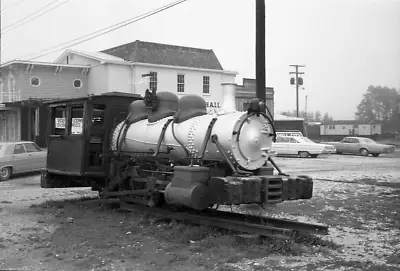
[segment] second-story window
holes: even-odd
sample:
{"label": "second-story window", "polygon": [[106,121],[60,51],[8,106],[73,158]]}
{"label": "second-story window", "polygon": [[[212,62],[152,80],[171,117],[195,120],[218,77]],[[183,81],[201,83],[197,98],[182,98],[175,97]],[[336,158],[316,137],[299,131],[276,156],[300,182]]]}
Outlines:
{"label": "second-story window", "polygon": [[178,74],[177,79],[177,92],[179,93],[183,93],[185,88],[184,75],[185,74]]}
{"label": "second-story window", "polygon": [[150,90],[154,90],[153,89],[157,90],[157,72],[150,72],[150,80],[149,84]]}
{"label": "second-story window", "polygon": [[210,77],[208,76],[203,76],[203,94],[209,94],[210,92]]}

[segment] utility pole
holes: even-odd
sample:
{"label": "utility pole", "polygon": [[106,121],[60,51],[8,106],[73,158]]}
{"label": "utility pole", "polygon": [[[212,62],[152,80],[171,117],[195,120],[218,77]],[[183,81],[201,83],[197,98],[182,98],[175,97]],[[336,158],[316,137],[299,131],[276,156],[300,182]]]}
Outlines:
{"label": "utility pole", "polygon": [[256,0],[256,60],[256,97],[262,100],[266,104],[266,93],[265,89],[266,83],[266,75],[265,52],[265,0]]}
{"label": "utility pole", "polygon": [[299,77],[299,75],[303,75],[305,73],[303,72],[299,72],[299,68],[303,67],[307,67],[303,65],[290,65],[288,66],[293,67],[295,68],[295,72],[291,72],[288,74],[295,74],[295,78],[292,77],[290,80],[291,85],[296,85],[296,114],[298,118],[299,116],[299,85],[303,85],[303,78]]}
{"label": "utility pole", "polygon": [[[1,66],[1,62],[2,48],[3,50],[2,46],[2,42],[1,31],[0,34],[0,64]],[[2,15],[1,16],[2,11],[1,13],[0,11],[0,30],[2,25],[1,23],[1,19]],[[0,70],[0,79],[2,75],[1,67]],[[2,2],[1,0],[0,3],[0,9],[1,11]],[[1,96],[4,93],[0,93]]]}
{"label": "utility pole", "polygon": [[308,95],[305,95],[305,117],[306,121],[308,121],[307,118],[307,103]]}

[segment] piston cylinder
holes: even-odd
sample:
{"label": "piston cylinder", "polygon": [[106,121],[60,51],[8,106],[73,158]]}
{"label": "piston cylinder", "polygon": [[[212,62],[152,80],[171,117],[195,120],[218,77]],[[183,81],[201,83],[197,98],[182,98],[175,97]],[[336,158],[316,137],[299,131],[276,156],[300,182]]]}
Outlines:
{"label": "piston cylinder", "polygon": [[201,183],[192,183],[187,187],[173,186],[172,182],[167,185],[164,194],[165,201],[169,204],[179,206],[183,206],[197,210],[202,210],[206,209],[209,205],[209,201],[207,197],[208,191],[208,187]]}

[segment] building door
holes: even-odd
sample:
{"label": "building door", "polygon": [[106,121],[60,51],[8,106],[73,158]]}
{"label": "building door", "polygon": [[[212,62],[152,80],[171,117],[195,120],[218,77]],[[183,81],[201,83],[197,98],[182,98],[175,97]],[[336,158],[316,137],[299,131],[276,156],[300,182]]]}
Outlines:
{"label": "building door", "polygon": [[38,122],[39,120],[37,115],[38,111],[36,107],[28,107],[28,140],[36,143],[36,136],[38,136]]}
{"label": "building door", "polygon": [[0,117],[0,141],[5,141],[6,139],[7,132],[6,121],[5,117],[1,116]]}

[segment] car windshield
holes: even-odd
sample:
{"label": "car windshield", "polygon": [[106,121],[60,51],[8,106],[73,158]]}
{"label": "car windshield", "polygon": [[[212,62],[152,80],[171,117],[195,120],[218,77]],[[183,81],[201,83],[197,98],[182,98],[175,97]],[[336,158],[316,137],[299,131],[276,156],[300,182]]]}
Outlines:
{"label": "car windshield", "polygon": [[373,140],[368,138],[363,138],[363,140],[365,143],[369,143],[373,144],[377,143]]}

